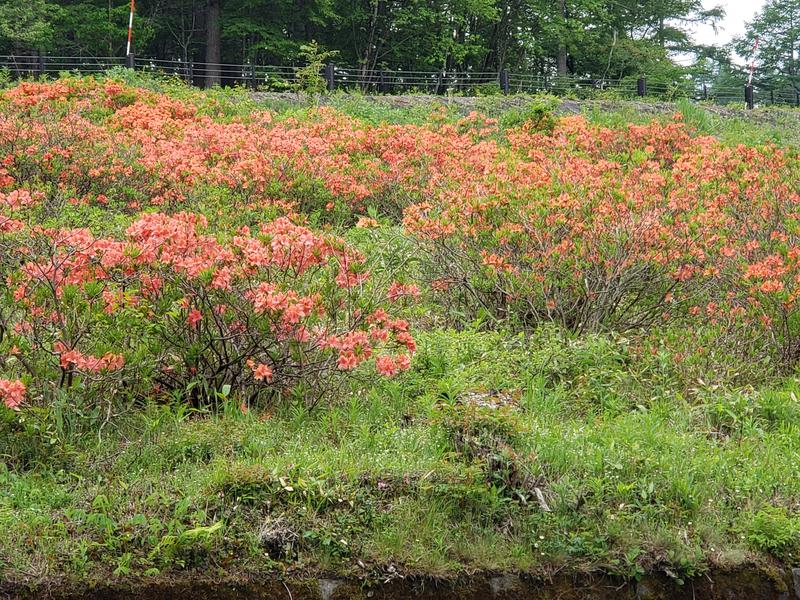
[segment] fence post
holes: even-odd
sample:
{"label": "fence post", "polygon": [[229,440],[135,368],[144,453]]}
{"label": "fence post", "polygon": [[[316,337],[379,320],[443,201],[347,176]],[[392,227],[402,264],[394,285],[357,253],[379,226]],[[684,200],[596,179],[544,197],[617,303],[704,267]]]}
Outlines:
{"label": "fence post", "polygon": [[326,64],[324,73],[328,91],[334,91],[335,87],[335,81],[334,77],[335,71],[335,64],[331,63]]}
{"label": "fence post", "polygon": [[508,72],[504,69],[502,69],[499,74],[499,81],[502,93],[505,95],[508,95],[510,90]]}
{"label": "fence post", "polygon": [[125,66],[130,69],[134,69],[135,67],[135,57],[134,53],[129,53],[126,55],[125,62]]}
{"label": "fence post", "polygon": [[795,97],[795,105],[796,107],[800,107],[800,92],[796,92]]}
{"label": "fence post", "polygon": [[774,97],[774,90],[770,90],[770,104],[773,105],[775,104]]}
{"label": "fence post", "polygon": [[641,97],[645,96],[647,92],[646,85],[646,80],[644,77],[640,77],[637,81],[637,96]]}
{"label": "fence post", "polygon": [[37,57],[37,75],[42,76],[45,72],[45,61],[46,55],[40,50]]}
{"label": "fence post", "polygon": [[257,87],[256,68],[254,63],[251,63],[250,68],[250,79],[251,87],[254,91]]}
{"label": "fence post", "polygon": [[745,85],[745,102],[748,109],[754,109],[754,100],[753,85]]}
{"label": "fence post", "polygon": [[387,92],[386,81],[384,70],[380,70],[378,74],[378,89],[379,93],[384,94]]}
{"label": "fence post", "polygon": [[707,84],[704,83],[703,86],[703,101],[708,100],[708,95]]}

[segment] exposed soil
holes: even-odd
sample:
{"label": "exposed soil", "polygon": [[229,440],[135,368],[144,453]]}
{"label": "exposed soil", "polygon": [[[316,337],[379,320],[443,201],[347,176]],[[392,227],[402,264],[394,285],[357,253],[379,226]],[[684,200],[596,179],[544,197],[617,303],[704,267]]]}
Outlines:
{"label": "exposed soil", "polygon": [[676,600],[800,600],[800,569],[787,570],[749,570],[712,572],[681,583],[662,575],[647,576],[637,582],[600,575],[579,575],[559,574],[547,580],[535,579],[517,575],[480,576],[454,581],[447,581],[419,578],[399,578],[385,583],[372,583],[355,580],[319,579],[282,581],[278,579],[209,581],[201,576],[184,576],[179,579],[135,580],[87,589],[50,587],[31,590],[6,590],[4,595],[0,582],[0,597],[12,600],[28,600],[43,598],[58,600],[169,600],[190,598],[195,600],[382,600],[418,599],[443,600]]}

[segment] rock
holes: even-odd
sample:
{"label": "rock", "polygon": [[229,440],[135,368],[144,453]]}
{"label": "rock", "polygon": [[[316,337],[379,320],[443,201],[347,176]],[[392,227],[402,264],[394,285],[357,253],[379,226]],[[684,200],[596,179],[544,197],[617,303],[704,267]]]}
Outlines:
{"label": "rock", "polygon": [[666,592],[664,582],[652,576],[645,576],[636,583],[636,600],[661,600],[668,596]]}
{"label": "rock", "polygon": [[328,579],[320,579],[318,583],[319,583],[319,592],[322,600],[331,600],[334,594],[339,587],[341,587],[344,582],[340,580]]}
{"label": "rock", "polygon": [[515,592],[519,592],[521,585],[521,581],[519,577],[514,575],[502,575],[504,576],[493,577],[489,579],[489,584],[491,592],[493,598],[502,597],[516,597]]}

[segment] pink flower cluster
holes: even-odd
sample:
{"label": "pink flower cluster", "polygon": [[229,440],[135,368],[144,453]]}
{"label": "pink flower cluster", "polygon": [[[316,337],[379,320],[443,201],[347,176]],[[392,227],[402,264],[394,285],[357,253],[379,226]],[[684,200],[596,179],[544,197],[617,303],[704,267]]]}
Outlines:
{"label": "pink flower cluster", "polygon": [[420,295],[420,290],[417,284],[401,284],[400,282],[395,281],[390,286],[387,292],[387,299],[391,301],[396,301],[402,298],[406,297],[414,299],[418,298]]}
{"label": "pink flower cluster", "polygon": [[21,381],[17,380],[0,379],[0,398],[8,408],[13,409],[19,407],[24,400],[27,391],[26,387]]}
{"label": "pink flower cluster", "polygon": [[269,383],[273,380],[273,371],[271,367],[263,363],[257,363],[251,359],[246,362],[247,365],[253,373],[253,379],[257,381],[265,381]]}
{"label": "pink flower cluster", "polygon": [[58,342],[54,345],[54,349],[60,356],[60,365],[63,369],[68,370],[74,369],[79,371],[91,373],[98,373],[106,371],[115,371],[124,367],[125,360],[122,355],[111,353],[107,353],[100,357],[84,354],[79,351],[72,349],[68,349],[62,342]]}

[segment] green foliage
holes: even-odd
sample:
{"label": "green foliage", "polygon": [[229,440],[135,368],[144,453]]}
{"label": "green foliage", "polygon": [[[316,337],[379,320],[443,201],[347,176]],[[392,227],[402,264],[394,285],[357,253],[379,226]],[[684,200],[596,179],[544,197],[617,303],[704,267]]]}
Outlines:
{"label": "green foliage", "polygon": [[800,37],[800,0],[768,0],[748,25],[745,34],[734,41],[737,52],[742,56],[750,57],[753,51],[755,40],[759,39],[758,52],[752,58],[758,69],[758,79],[770,78],[772,88],[777,88],[792,101],[792,95],[800,89],[800,57],[797,52],[797,42]]}
{"label": "green foliage", "polygon": [[[692,405],[657,396],[664,383],[646,362],[613,368],[615,341],[601,339],[569,346],[557,335],[542,335],[524,344],[506,333],[438,332],[424,338],[412,372],[325,412],[311,415],[290,409],[245,420],[233,415],[192,419],[170,407],[153,407],[120,422],[112,435],[72,440],[62,472],[43,466],[26,472],[0,467],[0,523],[8,533],[0,539],[5,574],[28,572],[35,563],[52,560],[80,579],[100,572],[121,576],[211,567],[231,553],[255,570],[304,564],[345,571],[354,559],[441,576],[478,569],[535,571],[550,564],[579,568],[601,568],[637,578],[655,561],[680,577],[692,576],[720,559],[734,566],[745,560],[742,543],[757,553],[793,561],[798,544],[798,519],[784,509],[765,508],[752,512],[767,488],[779,506],[791,505],[800,495],[794,448],[799,447],[793,386],[753,393],[761,425],[742,428],[736,437],[709,435],[709,424],[697,414],[714,411],[722,390],[698,396]],[[612,383],[609,393],[636,394],[637,409],[621,412],[614,406],[587,414],[574,394],[585,371],[621,368],[641,383],[632,390]],[[474,402],[495,400],[508,392],[506,407],[479,406]],[[538,487],[551,512],[542,510],[534,488]],[[518,401],[511,385],[527,382]],[[680,382],[674,369],[668,386],[694,385]],[[444,374],[449,383],[432,394]],[[52,516],[66,514],[69,526]]]}
{"label": "green foliage", "polygon": [[57,21],[61,13],[57,4],[46,0],[32,0],[20,3],[16,0],[1,0],[0,5],[0,45],[16,49],[23,48],[29,50],[45,49],[51,45],[54,39],[54,27],[53,23]]}
{"label": "green foliage", "polygon": [[[177,535],[169,534],[162,537],[150,553],[148,559],[159,565],[176,565],[182,567],[190,566],[196,564],[201,564],[199,556],[208,553],[216,537],[222,534],[223,528],[223,522],[217,522],[211,525],[196,527],[180,531]],[[124,566],[120,564],[114,572],[130,572],[131,554],[126,552]]]}
{"label": "green foliage", "polygon": [[746,532],[749,544],[756,550],[769,553],[780,559],[792,561],[800,549],[800,520],[795,516],[791,516],[783,509],[775,507],[765,507],[753,515],[748,524]]}
{"label": "green foliage", "polygon": [[[343,64],[364,69],[452,70],[499,73],[500,69],[549,76],[556,70],[556,59],[562,49],[567,52],[569,74],[614,81],[644,71],[655,73],[678,68],[668,59],[668,50],[692,50],[685,23],[714,23],[719,11],[703,10],[700,0],[681,0],[644,4],[633,11],[623,4],[601,3],[594,0],[567,0],[563,5],[543,0],[516,2],[489,0],[411,0],[400,3],[353,2],[349,0],[311,0],[300,3],[281,0],[228,0],[221,5],[220,52],[222,63],[295,65],[313,39],[338,54]],[[1,33],[8,51],[47,49],[61,56],[120,56],[125,50],[128,2],[100,0],[36,0],[24,3],[5,0],[0,9],[5,30]],[[167,9],[158,0],[139,0],[134,25],[134,48],[136,55],[196,62],[205,60],[209,3],[196,0],[174,0]],[[477,89],[479,95],[499,93],[493,83]],[[271,87],[284,87],[283,79],[278,77],[268,82]],[[418,88],[430,90],[430,86],[420,82]]]}
{"label": "green foliage", "polygon": [[321,74],[325,64],[338,55],[338,51],[325,51],[317,42],[312,40],[311,42],[300,47],[300,58],[305,64],[296,71],[296,77],[294,87],[295,91],[300,92],[304,92],[313,96],[321,94],[327,90],[325,78]]}
{"label": "green foliage", "polygon": [[[52,27],[54,31],[52,49],[53,53],[69,56],[93,55],[98,56],[120,56],[126,51],[127,31],[130,2],[93,0],[60,0],[56,3],[60,8],[57,18],[53,20]],[[136,2],[137,8],[134,23],[133,51],[139,53],[155,38],[158,19],[147,18],[143,15],[141,2]]]}
{"label": "green foliage", "polygon": [[525,126],[535,131],[551,131],[555,124],[555,111],[561,101],[557,97],[550,95],[537,95],[527,102],[520,108],[509,109],[503,113],[500,119],[501,128],[508,129]]}
{"label": "green foliage", "polygon": [[489,83],[481,84],[473,88],[470,92],[479,97],[488,96],[497,96],[503,93],[499,83],[492,82],[494,83]]}

